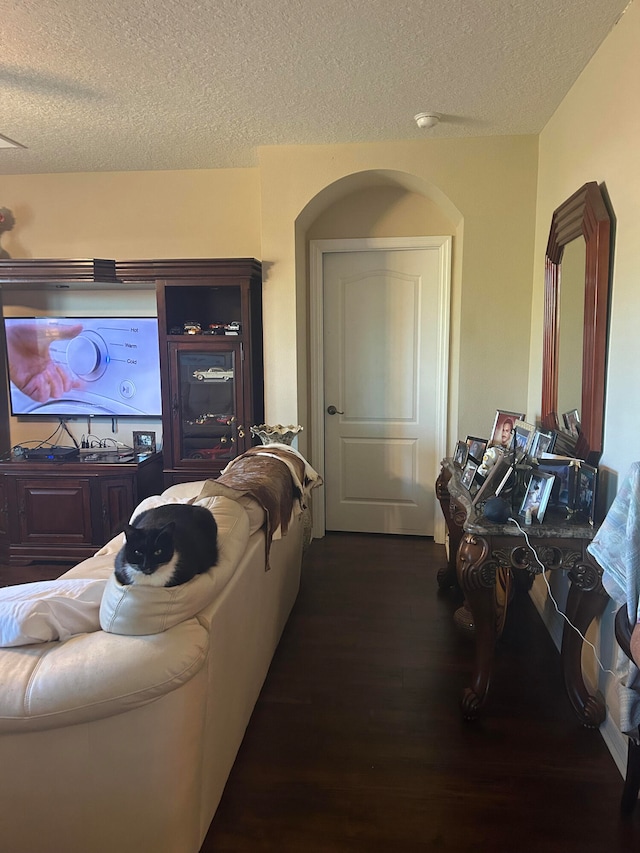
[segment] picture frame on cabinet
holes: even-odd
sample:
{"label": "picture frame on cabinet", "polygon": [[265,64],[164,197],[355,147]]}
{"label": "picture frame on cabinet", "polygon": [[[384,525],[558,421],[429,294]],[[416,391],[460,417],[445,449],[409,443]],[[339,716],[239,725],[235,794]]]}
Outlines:
{"label": "picture frame on cabinet", "polygon": [[136,454],[150,454],[156,452],[156,433],[152,431],[133,431],[133,448]]}

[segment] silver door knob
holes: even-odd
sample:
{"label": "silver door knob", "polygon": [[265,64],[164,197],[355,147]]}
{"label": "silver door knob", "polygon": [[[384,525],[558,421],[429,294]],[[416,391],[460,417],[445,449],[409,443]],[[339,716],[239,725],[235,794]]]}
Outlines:
{"label": "silver door knob", "polygon": [[330,415],[340,414],[344,414],[344,412],[342,411],[337,410],[337,409],[334,405],[330,405],[327,409],[327,413]]}

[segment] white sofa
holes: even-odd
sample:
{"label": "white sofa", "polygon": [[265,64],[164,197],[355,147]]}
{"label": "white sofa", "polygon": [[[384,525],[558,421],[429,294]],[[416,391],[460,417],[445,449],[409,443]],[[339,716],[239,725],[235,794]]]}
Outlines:
{"label": "white sofa", "polygon": [[[298,591],[303,537],[303,515],[292,521],[286,536],[270,543],[269,570],[265,571],[264,509],[247,497],[238,502],[217,496],[209,503],[218,523],[221,558],[203,594],[213,598],[191,618],[180,587],[176,587],[172,626],[164,630],[168,610],[142,614],[135,604],[127,615],[126,586],[102,597],[101,624],[110,628],[77,635],[65,640],[0,649],[0,849],[14,853],[197,853],[211,822],[280,637]],[[65,578],[111,578],[114,555],[123,541],[119,535],[92,557],[67,572]],[[161,500],[185,500],[199,495],[202,482],[171,487]],[[126,623],[141,618],[130,634]]]}

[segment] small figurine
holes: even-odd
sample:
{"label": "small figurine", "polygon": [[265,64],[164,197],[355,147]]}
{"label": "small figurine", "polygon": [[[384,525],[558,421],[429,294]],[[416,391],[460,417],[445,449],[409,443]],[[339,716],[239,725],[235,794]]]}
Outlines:
{"label": "small figurine", "polygon": [[488,447],[483,456],[482,462],[476,471],[480,476],[485,477],[487,476],[502,454],[502,452],[500,448],[496,446]]}

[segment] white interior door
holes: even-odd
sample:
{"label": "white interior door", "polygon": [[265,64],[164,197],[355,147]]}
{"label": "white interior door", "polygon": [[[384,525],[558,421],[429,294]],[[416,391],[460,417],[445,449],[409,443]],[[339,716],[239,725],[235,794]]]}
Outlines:
{"label": "white interior door", "polygon": [[432,245],[419,249],[378,249],[357,251],[323,252],[324,456],[326,530],[433,535],[436,514],[435,483],[440,461],[445,454],[450,238],[422,238]]}

